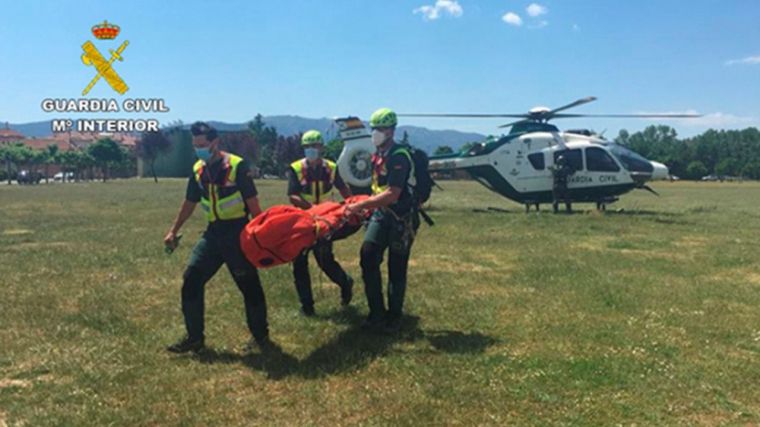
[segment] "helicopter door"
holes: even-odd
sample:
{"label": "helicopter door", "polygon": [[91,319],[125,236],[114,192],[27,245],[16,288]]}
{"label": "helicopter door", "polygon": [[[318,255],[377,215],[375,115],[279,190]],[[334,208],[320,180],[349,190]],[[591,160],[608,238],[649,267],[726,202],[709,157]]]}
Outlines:
{"label": "helicopter door", "polygon": [[526,173],[518,179],[520,184],[519,190],[522,192],[538,192],[551,190],[551,172],[547,165],[547,149],[528,154],[528,167]]}
{"label": "helicopter door", "polygon": [[615,159],[603,148],[591,146],[584,149],[587,169],[586,175],[591,181],[593,186],[607,186],[623,184],[627,181],[622,173],[622,169]]}
{"label": "helicopter door", "polygon": [[578,148],[579,149],[568,149],[560,150],[553,152],[555,165],[559,156],[563,155],[567,164],[571,167],[574,172],[568,179],[568,189],[587,187],[593,185],[584,168],[582,149]]}

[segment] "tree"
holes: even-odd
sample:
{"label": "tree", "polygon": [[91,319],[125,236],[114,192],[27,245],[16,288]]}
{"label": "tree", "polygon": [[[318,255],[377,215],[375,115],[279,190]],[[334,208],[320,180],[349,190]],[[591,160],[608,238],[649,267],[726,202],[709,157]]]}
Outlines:
{"label": "tree", "polygon": [[14,167],[16,166],[17,160],[15,145],[4,145],[0,147],[0,157],[5,165],[5,172],[8,186],[10,185],[12,180]]}
{"label": "tree", "polygon": [[449,146],[445,145],[446,146],[439,146],[434,150],[433,155],[436,156],[441,155],[450,154],[454,153],[453,149]]}
{"label": "tree", "polygon": [[39,166],[46,163],[47,156],[45,150],[38,150],[29,148],[29,154],[27,162],[30,166],[30,170],[36,174],[39,173]]}
{"label": "tree", "polygon": [[156,158],[161,154],[169,151],[171,147],[171,140],[161,131],[151,131],[144,133],[139,141],[138,141],[136,149],[137,156],[149,164],[152,176],[154,177],[154,182],[158,183],[155,167]]}
{"label": "tree", "polygon": [[260,171],[263,174],[277,175],[279,171],[276,158],[276,146],[278,135],[275,127],[266,126],[261,115],[257,114],[253,121],[249,122],[248,127],[258,142],[259,146],[259,156],[257,160]]}
{"label": "tree", "polygon": [[69,150],[59,154],[59,160],[62,170],[64,173],[64,178],[66,175],[66,173],[71,172],[75,174],[75,181],[77,178],[77,174],[78,170],[77,165],[77,158],[80,152],[77,150]]}
{"label": "tree", "polygon": [[304,157],[304,151],[300,143],[302,135],[298,134],[286,138],[282,136],[278,137],[276,148],[276,159],[279,166],[278,176],[283,176],[291,163]]}
{"label": "tree", "polygon": [[80,150],[70,150],[61,153],[60,158],[64,172],[74,172],[74,180],[77,181],[84,179],[83,172],[89,168],[93,167],[96,163],[94,158],[86,151]]}
{"label": "tree", "polygon": [[45,154],[45,182],[48,183],[49,181],[49,165],[59,163],[59,148],[56,144],[51,144],[46,147]]}
{"label": "tree", "polygon": [[464,144],[463,144],[460,149],[460,152],[467,152],[474,147],[474,146],[480,144],[477,142],[469,142]]}
{"label": "tree", "polygon": [[748,163],[742,168],[741,172],[741,176],[746,178],[755,179],[760,179],[760,159],[752,162]]}
{"label": "tree", "polygon": [[696,180],[708,174],[708,170],[706,166],[700,161],[692,161],[688,166],[686,170],[686,176],[687,178]]}
{"label": "tree", "polygon": [[344,143],[342,139],[333,139],[327,143],[324,149],[324,157],[334,161],[337,161],[344,147]]}
{"label": "tree", "polygon": [[20,142],[18,142],[12,145],[7,145],[3,148],[4,154],[3,154],[6,164],[6,169],[8,184],[11,184],[11,180],[14,175],[14,169],[16,174],[21,166],[28,165],[32,165],[36,160],[36,155],[34,150]]}
{"label": "tree", "polygon": [[117,173],[119,177],[131,177],[136,175],[137,169],[137,158],[135,152],[124,147],[119,147],[121,151],[121,156],[119,161],[111,164],[112,171]]}
{"label": "tree", "polygon": [[258,151],[258,144],[255,136],[249,131],[237,131],[233,132],[226,132],[220,135],[222,150],[235,154],[249,161],[251,167],[253,167]]}
{"label": "tree", "polygon": [[116,166],[123,161],[124,154],[118,144],[110,138],[106,137],[98,140],[87,148],[87,152],[96,162],[97,166],[101,168],[103,183],[107,180],[110,167]]}
{"label": "tree", "polygon": [[737,161],[732,158],[724,158],[716,165],[715,169],[715,173],[722,179],[726,176],[734,176],[738,175]]}

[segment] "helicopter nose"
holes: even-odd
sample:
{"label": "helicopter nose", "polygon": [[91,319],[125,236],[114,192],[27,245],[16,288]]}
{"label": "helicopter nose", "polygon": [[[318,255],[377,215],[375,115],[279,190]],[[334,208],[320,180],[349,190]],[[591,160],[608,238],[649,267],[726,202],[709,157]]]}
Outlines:
{"label": "helicopter nose", "polygon": [[669,173],[668,167],[663,164],[658,162],[652,161],[651,163],[654,169],[652,173],[652,180],[664,180],[668,179]]}

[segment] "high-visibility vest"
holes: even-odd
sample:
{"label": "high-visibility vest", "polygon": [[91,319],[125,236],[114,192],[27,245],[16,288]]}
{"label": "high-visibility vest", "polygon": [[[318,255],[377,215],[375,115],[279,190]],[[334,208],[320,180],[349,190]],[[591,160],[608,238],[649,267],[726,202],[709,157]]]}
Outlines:
{"label": "high-visibility vest", "polygon": [[194,177],[197,183],[202,190],[201,205],[209,222],[214,222],[218,220],[231,220],[247,217],[246,206],[242,194],[237,187],[236,180],[239,165],[243,159],[238,156],[224,152],[222,152],[222,167],[224,171],[224,180],[221,184],[213,182],[210,175],[204,184],[203,179],[204,173],[208,173],[206,163],[199,159],[193,166]]}
{"label": "high-visibility vest", "polygon": [[387,178],[387,169],[386,164],[388,159],[392,156],[399,153],[404,154],[410,162],[410,180],[414,175],[414,163],[410,152],[405,147],[397,147],[390,152],[386,157],[377,154],[373,154],[372,159],[373,168],[372,177],[372,194],[375,195],[383,192],[388,189]]}
{"label": "high-visibility vest", "polygon": [[322,163],[319,167],[328,172],[327,177],[321,176],[309,176],[313,169],[309,169],[306,158],[294,162],[290,165],[294,172],[296,178],[300,184],[301,190],[300,197],[314,205],[331,198],[333,193],[337,167],[335,163],[326,159],[322,159]]}

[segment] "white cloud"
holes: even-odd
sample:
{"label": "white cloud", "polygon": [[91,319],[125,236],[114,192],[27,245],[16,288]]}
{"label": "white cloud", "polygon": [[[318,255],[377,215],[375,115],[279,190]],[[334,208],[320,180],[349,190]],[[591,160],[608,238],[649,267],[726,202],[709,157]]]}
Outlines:
{"label": "white cloud", "polygon": [[424,5],[413,10],[413,14],[421,13],[424,20],[436,20],[446,14],[456,18],[461,17],[463,13],[463,9],[457,0],[437,0],[434,5]]}
{"label": "white cloud", "polygon": [[523,23],[522,19],[520,16],[513,12],[509,12],[502,16],[502,20],[506,23],[510,25],[517,26],[521,26]]}
{"label": "white cloud", "polygon": [[535,3],[531,3],[526,9],[527,14],[532,17],[537,17],[548,13],[548,8],[539,4]]}
{"label": "white cloud", "polygon": [[726,61],[725,65],[729,66],[734,65],[740,64],[745,65],[753,65],[760,64],[760,55],[756,56],[749,56],[741,59],[737,59]]}

